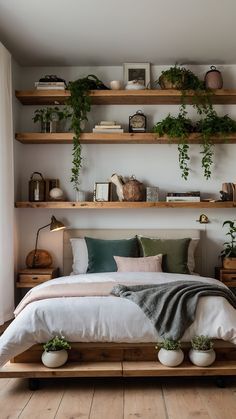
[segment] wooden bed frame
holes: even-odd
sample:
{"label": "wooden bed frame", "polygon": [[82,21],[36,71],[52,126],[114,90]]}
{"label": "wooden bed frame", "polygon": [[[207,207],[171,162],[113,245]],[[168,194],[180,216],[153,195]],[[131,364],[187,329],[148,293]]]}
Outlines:
{"label": "wooden bed frame", "polygon": [[[23,377],[27,378],[58,377],[107,377],[176,376],[219,376],[236,375],[236,346],[228,342],[217,340],[215,346],[217,356],[216,360],[212,366],[206,368],[193,366],[188,359],[188,352],[191,344],[183,344],[183,348],[185,355],[184,361],[180,366],[172,368],[164,366],[157,361],[157,352],[153,343],[72,343],[72,348],[69,352],[68,364],[59,368],[51,369],[46,368],[41,362],[41,356],[43,349],[42,345],[35,345],[28,350],[17,356],[4,366],[0,371],[0,377]],[[73,229],[69,230],[65,230],[63,240],[63,259],[64,275],[68,275],[71,271],[72,261],[72,255],[70,243],[70,238],[75,237],[83,237],[86,235],[90,237],[108,239],[116,239],[132,237],[136,234],[146,235],[150,237],[171,238],[180,238],[187,237],[198,238],[203,241],[202,232],[198,230],[168,230],[164,229],[108,230],[78,230]],[[202,260],[201,255],[201,244],[196,252],[196,271],[200,273],[202,272],[201,264]]]}

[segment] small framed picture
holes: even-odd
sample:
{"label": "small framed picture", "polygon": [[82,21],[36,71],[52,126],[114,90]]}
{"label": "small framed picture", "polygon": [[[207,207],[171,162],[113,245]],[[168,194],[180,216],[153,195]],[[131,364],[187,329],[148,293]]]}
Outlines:
{"label": "small framed picture", "polygon": [[110,200],[111,192],[111,183],[109,182],[96,182],[95,184],[94,197],[94,201],[108,201]]}
{"label": "small framed picture", "polygon": [[129,81],[136,80],[137,80],[139,84],[143,84],[146,88],[149,87],[150,83],[150,63],[125,63],[123,64],[124,74],[124,84],[126,85]]}

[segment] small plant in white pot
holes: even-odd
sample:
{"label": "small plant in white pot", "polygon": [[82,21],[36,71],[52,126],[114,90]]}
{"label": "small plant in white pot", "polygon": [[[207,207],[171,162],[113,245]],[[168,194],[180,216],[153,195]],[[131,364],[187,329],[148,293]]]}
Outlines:
{"label": "small plant in white pot", "polygon": [[68,358],[68,354],[67,350],[72,348],[68,342],[67,342],[63,336],[59,337],[60,336],[55,336],[43,345],[44,351],[42,355],[42,363],[47,367],[52,368],[56,368],[61,366],[65,364]]}
{"label": "small plant in white pot", "polygon": [[171,367],[174,367],[179,365],[183,362],[184,356],[184,354],[181,348],[181,344],[180,341],[178,341],[170,339],[165,339],[161,342],[160,342],[156,345],[156,349],[159,349],[158,354],[158,358],[160,362],[164,365]]}
{"label": "small plant in white pot", "polygon": [[190,349],[189,353],[189,357],[192,363],[197,366],[206,367],[210,365],[215,361],[216,355],[216,354],[213,348],[213,343],[209,337],[207,336],[202,335],[198,336],[197,334],[191,341],[192,348]]}

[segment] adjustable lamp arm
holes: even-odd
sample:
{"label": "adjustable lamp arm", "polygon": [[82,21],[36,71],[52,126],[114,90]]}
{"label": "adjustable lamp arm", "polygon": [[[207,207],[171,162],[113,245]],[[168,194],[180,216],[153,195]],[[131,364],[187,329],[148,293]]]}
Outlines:
{"label": "adjustable lamp arm", "polygon": [[51,225],[51,223],[48,224],[42,227],[37,230],[35,245],[33,258],[32,263],[32,268],[35,268],[35,264],[37,252],[37,248],[38,242],[39,232],[43,229]]}

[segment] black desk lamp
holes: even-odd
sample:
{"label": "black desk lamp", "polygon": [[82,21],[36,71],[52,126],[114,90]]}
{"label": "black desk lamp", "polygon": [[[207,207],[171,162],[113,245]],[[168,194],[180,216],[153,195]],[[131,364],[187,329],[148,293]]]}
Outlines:
{"label": "black desk lamp", "polygon": [[[50,231],[53,232],[61,230],[66,228],[64,224],[53,216],[51,218],[51,222],[37,230],[35,245],[34,250],[29,253],[26,259],[26,265],[32,268],[40,267],[38,262],[37,264],[37,258],[39,258],[40,254],[40,250],[37,249],[39,234],[41,230],[45,228],[50,226]],[[41,251],[47,254],[49,261],[49,266],[52,262],[51,257],[49,253],[45,251]]]}

